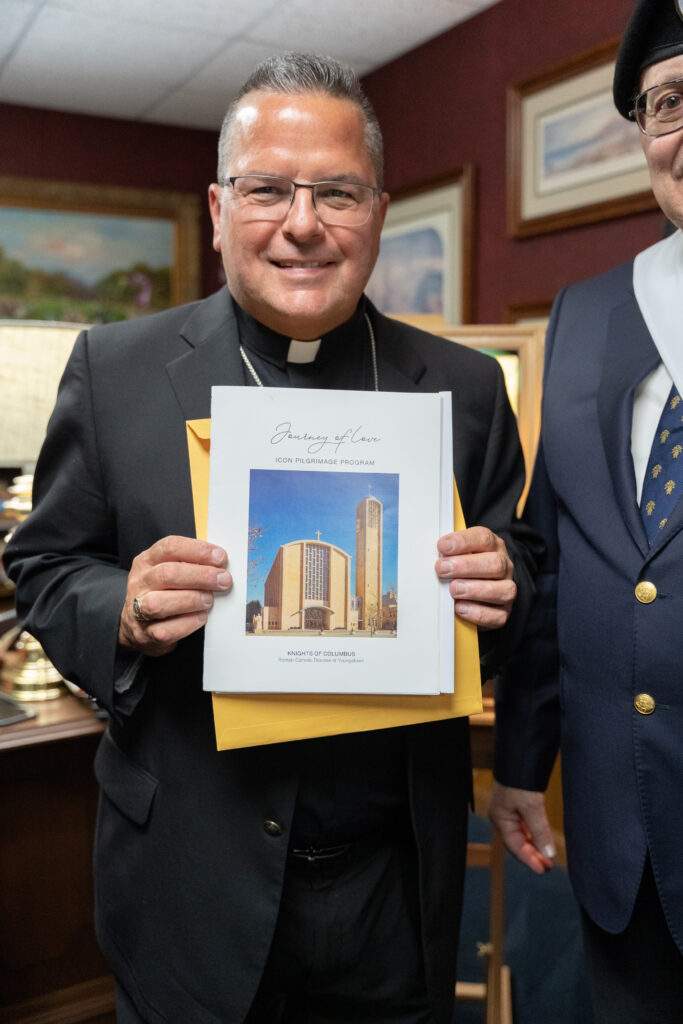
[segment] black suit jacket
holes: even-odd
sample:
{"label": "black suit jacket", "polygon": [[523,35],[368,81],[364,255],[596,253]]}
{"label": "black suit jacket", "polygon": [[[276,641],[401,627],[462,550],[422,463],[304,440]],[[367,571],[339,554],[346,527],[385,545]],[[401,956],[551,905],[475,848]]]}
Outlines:
{"label": "black suit jacket", "polygon": [[[300,744],[285,744],[219,753],[215,748],[210,697],[201,688],[202,635],[191,636],[164,658],[143,658],[135,685],[144,685],[144,695],[130,717],[118,711],[113,681],[131,667],[133,656],[117,649],[118,625],[131,559],[166,534],[195,534],[184,421],[209,416],[211,385],[245,383],[232,304],[225,290],[202,302],[138,321],[95,328],[79,337],[66,371],[37,469],[32,517],[17,531],[6,557],[23,618],[64,674],[96,697],[114,716],[95,761],[102,792],[95,853],[98,934],[113,967],[147,1019],[203,1024],[242,1021],[254,995],[269,948],[279,905],[290,824],[296,799]],[[466,516],[506,534],[523,481],[523,464],[501,373],[494,360],[392,321],[372,310],[382,390],[453,392],[454,464]],[[450,721],[406,729],[407,768],[412,820],[420,854],[422,928],[428,981],[438,1021],[450,1021],[469,781],[467,722]],[[530,592],[526,550],[508,534],[520,588],[516,622],[522,621]],[[266,819],[279,820],[284,832],[274,836],[263,828]],[[498,641],[514,641],[515,619]]]}

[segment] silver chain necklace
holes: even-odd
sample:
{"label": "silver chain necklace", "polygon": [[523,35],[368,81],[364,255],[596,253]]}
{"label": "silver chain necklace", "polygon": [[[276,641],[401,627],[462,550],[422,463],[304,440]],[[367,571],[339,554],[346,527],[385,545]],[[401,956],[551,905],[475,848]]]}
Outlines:
{"label": "silver chain necklace", "polygon": [[[379,384],[374,331],[369,317],[366,311],[364,315],[367,326],[372,362],[373,378],[375,391],[380,392]],[[239,350],[243,362],[255,383],[259,387],[264,387],[264,385],[241,344]]]}

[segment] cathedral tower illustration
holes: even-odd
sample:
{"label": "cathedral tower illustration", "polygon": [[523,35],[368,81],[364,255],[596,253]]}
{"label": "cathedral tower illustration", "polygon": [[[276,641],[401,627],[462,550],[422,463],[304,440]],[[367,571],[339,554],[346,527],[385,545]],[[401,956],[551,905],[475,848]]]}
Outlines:
{"label": "cathedral tower illustration", "polygon": [[360,502],[356,509],[356,595],[359,600],[359,629],[372,631],[382,628],[382,550],[383,506],[379,499],[369,495]]}

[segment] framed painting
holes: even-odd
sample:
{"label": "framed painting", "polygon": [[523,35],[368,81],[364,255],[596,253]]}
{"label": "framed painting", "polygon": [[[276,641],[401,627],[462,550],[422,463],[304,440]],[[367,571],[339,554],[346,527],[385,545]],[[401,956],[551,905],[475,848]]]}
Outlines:
{"label": "framed painting", "polygon": [[449,325],[436,333],[451,341],[476,349],[496,359],[502,368],[511,405],[517,418],[520,440],[524,455],[527,474],[526,484],[518,506],[520,514],[527,496],[540,431],[545,327],[532,325],[520,326],[501,325],[453,326]]}
{"label": "framed painting", "polygon": [[614,106],[612,95],[612,81],[618,41],[614,40],[509,88],[507,110],[508,180],[508,232],[514,237],[533,235],[621,216],[656,207],[637,126],[621,117]]}
{"label": "framed painting", "polygon": [[391,316],[410,317],[412,322],[433,330],[446,323],[456,324],[469,321],[471,312],[471,283],[473,198],[474,192],[472,167],[466,167],[452,176],[394,195],[390,204],[381,237],[380,254],[367,288],[368,295],[381,311]]}
{"label": "framed painting", "polygon": [[125,319],[152,312],[199,297],[199,199],[193,194],[0,177],[0,318],[94,323]]}

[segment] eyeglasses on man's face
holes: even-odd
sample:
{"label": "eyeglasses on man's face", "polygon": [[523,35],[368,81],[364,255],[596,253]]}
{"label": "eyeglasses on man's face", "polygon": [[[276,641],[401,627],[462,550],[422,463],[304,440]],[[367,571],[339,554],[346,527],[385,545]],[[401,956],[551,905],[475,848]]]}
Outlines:
{"label": "eyeglasses on man's face", "polygon": [[369,185],[339,180],[304,183],[285,177],[266,175],[241,175],[228,177],[220,183],[224,186],[230,186],[243,218],[249,220],[262,220],[278,222],[285,219],[294,201],[296,190],[301,188],[310,190],[314,208],[320,221],[325,225],[351,227],[360,227],[368,221],[372,213],[376,197],[380,194],[379,189]]}
{"label": "eyeglasses on man's face", "polygon": [[641,131],[647,136],[654,137],[670,134],[683,128],[683,79],[677,79],[672,81],[651,87],[639,94],[635,101],[634,107],[629,116],[636,121]]}

